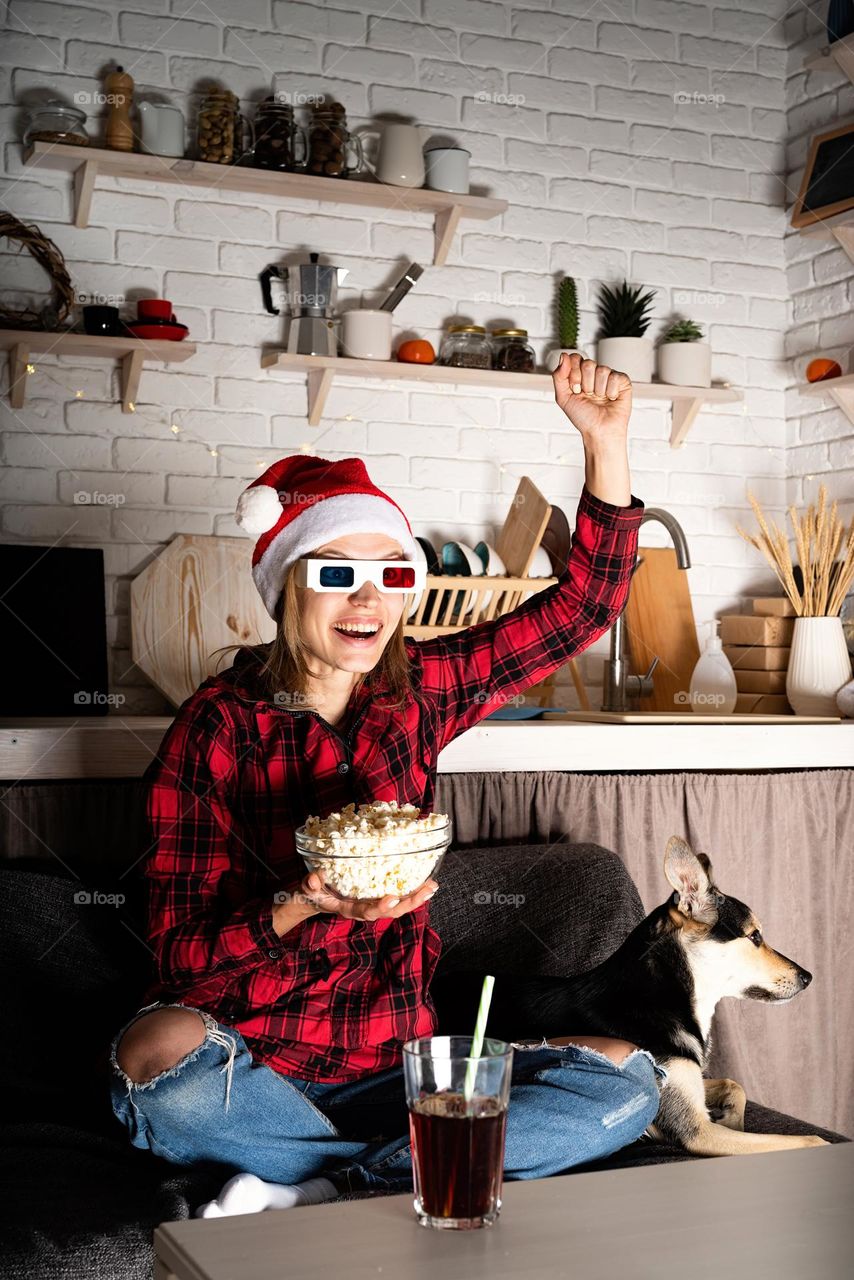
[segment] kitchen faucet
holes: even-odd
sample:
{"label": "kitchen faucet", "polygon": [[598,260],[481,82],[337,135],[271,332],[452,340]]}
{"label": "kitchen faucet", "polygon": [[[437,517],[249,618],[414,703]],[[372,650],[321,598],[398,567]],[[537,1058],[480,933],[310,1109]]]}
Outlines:
{"label": "kitchen faucet", "polygon": [[[649,696],[653,691],[653,672],[659,661],[659,656],[655,655],[645,675],[631,674],[629,670],[630,662],[626,652],[623,615],[626,607],[611,627],[609,660],[605,663],[604,674],[602,711],[629,711],[629,699]],[[676,552],[678,567],[684,570],[690,567],[691,563],[684,531],[674,516],[663,509],[647,508],[642,516],[641,525],[651,520],[660,522],[670,533]],[[639,555],[632,570],[632,577],[643,562],[643,557]]]}

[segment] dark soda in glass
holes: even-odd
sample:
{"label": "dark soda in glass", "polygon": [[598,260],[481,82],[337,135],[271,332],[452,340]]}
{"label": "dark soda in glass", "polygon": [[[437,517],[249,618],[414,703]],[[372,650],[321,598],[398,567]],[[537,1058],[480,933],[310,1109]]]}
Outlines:
{"label": "dark soda in glass", "polygon": [[506,1121],[506,1109],[497,1098],[475,1096],[467,1103],[462,1093],[440,1092],[419,1098],[409,1109],[415,1188],[419,1212],[430,1219],[432,1225],[488,1225],[497,1218],[502,1183]]}

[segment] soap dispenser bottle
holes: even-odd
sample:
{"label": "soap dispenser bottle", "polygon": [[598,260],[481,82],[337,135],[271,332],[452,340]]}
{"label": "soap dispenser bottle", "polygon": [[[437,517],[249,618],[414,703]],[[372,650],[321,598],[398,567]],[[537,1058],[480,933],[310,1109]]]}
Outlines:
{"label": "soap dispenser bottle", "polygon": [[699,714],[730,714],[735,710],[737,695],[737,686],[732,666],[724,653],[718,632],[719,620],[714,618],[711,623],[711,633],[704,651],[694,668],[689,687],[689,699],[692,710]]}

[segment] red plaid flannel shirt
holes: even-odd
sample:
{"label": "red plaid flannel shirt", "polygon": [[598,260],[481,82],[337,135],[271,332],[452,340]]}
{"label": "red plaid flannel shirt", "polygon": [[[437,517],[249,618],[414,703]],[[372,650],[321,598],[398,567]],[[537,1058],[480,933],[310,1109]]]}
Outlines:
{"label": "red plaid flannel shirt", "polygon": [[158,972],[144,999],[187,1002],[240,1030],[255,1058],[286,1074],[313,1081],[350,1080],[399,1063],[403,1041],[433,1032],[436,1016],[427,990],[441,950],[438,936],[429,924],[428,904],[398,919],[351,921],[332,914],[316,914],[279,938],[271,926],[275,891],[297,887],[306,871],[294,848],[294,831],[310,813],[324,816],[350,802],[396,799],[432,812],[438,755],[445,745],[481,720],[502,699],[521,693],[591,645],[613,622],[626,603],[644,503],[632,494],[630,506],[610,505],[582,487],[568,565],[556,582],[501,618],[422,642],[407,640],[414,695],[401,711],[390,711],[363,686],[349,704],[344,722],[334,729],[315,712],[277,705],[254,688],[252,656],[242,652],[230,669],[205,681],[180,709],[144,777],[152,844],[144,869],[148,886],[148,933]]}

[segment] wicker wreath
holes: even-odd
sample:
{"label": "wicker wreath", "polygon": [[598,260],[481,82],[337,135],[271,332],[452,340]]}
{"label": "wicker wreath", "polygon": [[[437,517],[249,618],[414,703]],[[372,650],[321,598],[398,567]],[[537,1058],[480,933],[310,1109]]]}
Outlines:
{"label": "wicker wreath", "polygon": [[63,327],[74,302],[74,292],[71,279],[62,254],[58,247],[33,224],[25,224],[11,214],[1,213],[0,218],[0,235],[17,242],[37,260],[47,273],[53,286],[53,298],[37,311],[30,308],[19,310],[10,309],[0,302],[0,328],[25,329],[44,331],[55,331]]}

